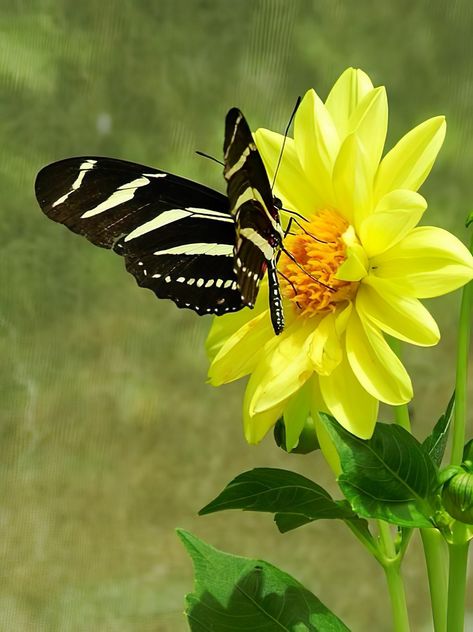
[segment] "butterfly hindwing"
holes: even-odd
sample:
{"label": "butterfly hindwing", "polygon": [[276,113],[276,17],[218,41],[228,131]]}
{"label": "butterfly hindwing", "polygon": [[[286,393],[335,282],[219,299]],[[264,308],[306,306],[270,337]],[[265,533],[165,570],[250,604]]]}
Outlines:
{"label": "butterfly hindwing", "polygon": [[235,224],[228,208],[228,199],[218,192],[178,176],[130,162],[101,157],[78,157],[57,162],[42,169],[36,179],[36,195],[41,208],[48,217],[87,237],[92,243],[105,248],[111,248],[125,257],[126,266],[141,286],[151,289],[159,298],[170,298],[180,307],[187,307],[201,313],[221,314],[244,307],[233,270],[233,251],[235,239]]}

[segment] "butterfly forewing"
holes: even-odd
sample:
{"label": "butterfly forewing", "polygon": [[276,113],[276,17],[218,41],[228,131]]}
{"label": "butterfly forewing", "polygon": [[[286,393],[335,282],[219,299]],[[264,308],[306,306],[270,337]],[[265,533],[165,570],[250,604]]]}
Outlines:
{"label": "butterfly forewing", "polygon": [[187,307],[201,313],[219,314],[240,309],[243,305],[233,269],[233,250],[235,239],[234,219],[229,213],[227,198],[218,192],[183,178],[145,166],[115,159],[95,157],[69,158],[41,169],[36,181],[36,196],[42,209],[48,217],[83,235],[96,245],[114,250],[125,257],[126,267],[135,277],[139,285],[151,289],[159,298],[170,298],[180,307]]}
{"label": "butterfly forewing", "polygon": [[260,282],[269,266],[273,272],[270,279],[270,302],[272,322],[276,333],[280,333],[284,325],[279,287],[275,270],[275,259],[283,238],[278,209],[274,202],[270,184],[260,155],[256,147],[249,126],[239,109],[233,107],[228,113],[226,119],[224,149],[224,175],[227,182],[227,190],[231,214],[235,217],[236,227],[235,262],[235,271],[243,300],[247,305],[252,306],[257,296]]}

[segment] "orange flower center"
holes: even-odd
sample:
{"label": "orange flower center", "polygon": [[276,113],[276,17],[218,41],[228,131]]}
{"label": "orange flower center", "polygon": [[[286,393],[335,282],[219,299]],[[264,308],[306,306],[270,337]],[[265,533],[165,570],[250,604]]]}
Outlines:
{"label": "orange flower center", "polygon": [[281,280],[282,293],[295,304],[303,315],[311,315],[334,311],[338,303],[351,299],[356,293],[358,282],[343,281],[335,278],[337,271],[346,258],[346,246],[342,237],[350,224],[334,210],[324,209],[316,214],[307,222],[301,222],[296,234],[287,236],[284,243],[287,250],[295,257],[296,263],[282,252],[278,267],[280,271],[286,278]]}

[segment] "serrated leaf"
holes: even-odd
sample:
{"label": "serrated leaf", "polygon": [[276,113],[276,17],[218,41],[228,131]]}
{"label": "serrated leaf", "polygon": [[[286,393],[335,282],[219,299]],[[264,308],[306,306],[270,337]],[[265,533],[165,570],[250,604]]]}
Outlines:
{"label": "serrated leaf", "polygon": [[453,416],[455,400],[455,392],[450,399],[445,412],[439,419],[435,425],[431,434],[424,440],[422,444],[424,448],[430,455],[437,466],[440,466],[443,458],[448,438],[449,431]]}
{"label": "serrated leaf", "polygon": [[314,595],[288,574],[264,561],[235,556],[218,550],[185,531],[178,529],[178,534],[193,561],[195,572],[195,591],[186,597],[186,614],[192,632],[208,632],[212,630],[223,632],[255,631],[262,632],[349,632],[348,628]]}
{"label": "serrated leaf", "polygon": [[257,468],[239,475],[229,483],[225,489],[212,501],[200,510],[199,514],[203,515],[229,509],[241,509],[247,511],[254,511],[274,513],[277,526],[281,532],[287,531],[319,519],[351,519],[356,517],[348,505],[334,501],[324,489],[309,479],[297,473],[277,468]]}
{"label": "serrated leaf", "polygon": [[340,457],[342,473],[338,480],[341,488],[356,513],[365,518],[382,519],[395,524],[407,527],[428,527],[433,526],[430,519],[434,512],[433,503],[436,486],[437,469],[431,457],[411,434],[398,425],[377,423],[372,439],[363,440],[346,431],[335,419],[325,414],[320,414],[334,442]]}

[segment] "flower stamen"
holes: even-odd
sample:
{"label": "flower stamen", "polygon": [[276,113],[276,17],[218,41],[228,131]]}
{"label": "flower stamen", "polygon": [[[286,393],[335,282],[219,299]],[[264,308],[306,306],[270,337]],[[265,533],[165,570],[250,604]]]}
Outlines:
{"label": "flower stamen", "polygon": [[336,278],[337,271],[347,256],[345,243],[342,237],[349,225],[347,221],[333,209],[324,209],[309,219],[307,229],[297,222],[300,232],[286,236],[285,247],[278,266],[283,280],[283,294],[299,308],[303,315],[313,315],[334,311],[338,303],[353,298],[359,283],[346,281]]}

